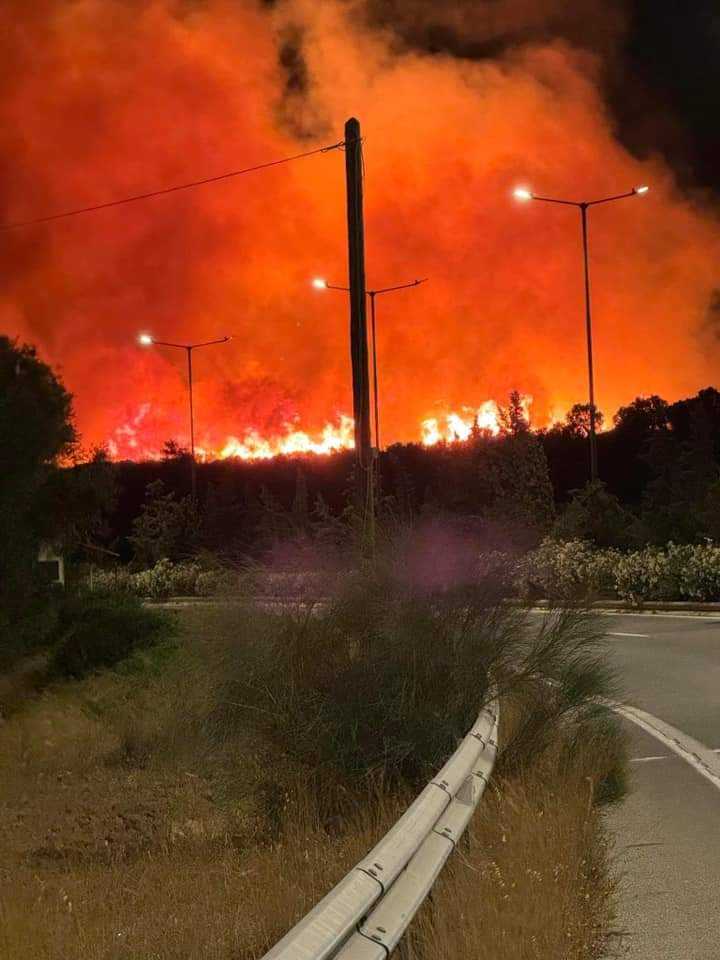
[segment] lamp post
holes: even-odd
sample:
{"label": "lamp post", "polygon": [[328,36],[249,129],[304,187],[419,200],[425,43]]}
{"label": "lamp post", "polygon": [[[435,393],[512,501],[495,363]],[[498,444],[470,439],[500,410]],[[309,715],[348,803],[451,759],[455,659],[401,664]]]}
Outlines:
{"label": "lamp post", "polygon": [[638,186],[627,192],[594,200],[582,202],[536,195],[527,188],[519,187],[513,191],[517,200],[526,201],[534,200],[576,207],[580,212],[583,250],[586,332],[588,369],[590,420],[589,431],[590,453],[590,473],[592,482],[598,479],[596,432],[596,414],[594,388],[594,376],[591,307],[588,242],[588,211],[590,207],[644,194],[649,190],[649,186]]}
{"label": "lamp post", "polygon": [[189,402],[191,457],[191,491],[193,500],[196,500],[197,487],[194,433],[193,388],[192,359],[192,350],[212,345],[226,343],[232,338],[227,336],[209,341],[187,344],[183,344],[158,340],[145,332],[138,336],[138,343],[143,346],[166,346],[185,350],[187,356]]}
{"label": "lamp post", "polygon": [[[372,352],[373,387],[375,437],[375,445],[378,453],[380,449],[379,418],[378,371],[377,358],[376,335],[376,310],[375,301],[377,296],[418,286],[428,280],[424,278],[393,286],[370,290],[366,290],[366,295],[370,298],[371,312]],[[324,278],[313,278],[312,284],[316,289],[349,292],[349,287],[330,284]]]}

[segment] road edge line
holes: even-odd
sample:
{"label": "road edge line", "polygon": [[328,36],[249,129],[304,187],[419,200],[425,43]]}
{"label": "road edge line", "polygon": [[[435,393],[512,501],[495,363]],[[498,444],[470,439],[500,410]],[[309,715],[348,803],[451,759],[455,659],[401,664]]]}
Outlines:
{"label": "road edge line", "polygon": [[606,703],[612,710],[637,725],[678,755],[716,787],[720,791],[720,757],[709,748],[677,728],[638,708],[610,700]]}

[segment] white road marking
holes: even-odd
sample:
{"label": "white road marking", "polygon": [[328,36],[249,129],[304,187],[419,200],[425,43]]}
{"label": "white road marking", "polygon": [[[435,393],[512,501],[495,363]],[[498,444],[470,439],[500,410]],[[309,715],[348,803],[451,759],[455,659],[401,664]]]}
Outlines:
{"label": "white road marking", "polygon": [[650,634],[636,633],[610,632],[607,632],[606,636],[617,637],[642,638],[649,638]]}
{"label": "white road marking", "polygon": [[602,616],[611,616],[662,619],[693,619],[715,624],[720,623],[720,619],[710,613],[705,614],[699,613],[677,613],[655,612],[637,612],[630,610],[618,611],[598,609],[590,611],[597,613]]}
{"label": "white road marking", "polygon": [[668,755],[659,755],[657,756],[651,756],[643,757],[631,758],[630,762],[635,763],[639,763],[669,759]]}
{"label": "white road marking", "polygon": [[638,708],[612,701],[607,701],[608,705],[616,712],[644,730],[681,757],[720,791],[720,751],[713,750],[671,725]]}

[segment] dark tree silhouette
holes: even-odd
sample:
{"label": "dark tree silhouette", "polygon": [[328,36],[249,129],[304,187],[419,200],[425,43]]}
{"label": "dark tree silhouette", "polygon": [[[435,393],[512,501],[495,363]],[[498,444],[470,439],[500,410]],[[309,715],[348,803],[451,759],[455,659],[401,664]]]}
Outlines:
{"label": "dark tree silhouette", "polygon": [[2,457],[2,470],[0,474],[0,589],[5,612],[21,609],[33,579],[33,566],[40,538],[44,536],[52,537],[56,532],[45,488],[61,457],[69,455],[77,439],[72,420],[72,398],[49,367],[38,358],[34,348],[0,336],[0,449]]}

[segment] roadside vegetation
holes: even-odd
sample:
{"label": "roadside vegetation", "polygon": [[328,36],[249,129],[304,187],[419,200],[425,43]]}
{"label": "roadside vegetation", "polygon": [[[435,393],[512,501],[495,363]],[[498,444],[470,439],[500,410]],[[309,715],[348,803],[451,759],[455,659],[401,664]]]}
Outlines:
{"label": "roadside vegetation", "polygon": [[668,544],[663,548],[650,546],[634,551],[620,551],[614,548],[600,549],[588,541],[547,539],[535,550],[520,558],[498,555],[487,559],[495,565],[504,567],[508,573],[509,584],[514,593],[529,599],[542,597],[557,600],[579,602],[601,598],[620,599],[632,604],[656,601],[717,601],[720,597],[720,546],[710,543],[692,545]]}
{"label": "roadside vegetation", "polygon": [[[669,543],[664,547],[649,546],[639,550],[602,549],[587,540],[565,540],[547,537],[534,549],[522,554],[495,551],[477,554],[478,580],[490,571],[504,582],[505,596],[570,603],[582,603],[598,599],[619,599],[635,605],[649,602],[678,601],[717,602],[720,597],[720,547],[712,543],[685,545]],[[313,589],[319,597],[338,579],[314,570],[302,571],[296,569],[268,571],[255,564],[234,565],[220,564],[210,557],[196,561],[174,563],[164,558],[149,568],[135,572],[123,567],[94,570],[92,578],[93,590],[118,593],[145,599],[162,600],[177,597],[236,597],[260,590],[273,597],[296,598]],[[84,582],[89,589],[90,581],[87,577]]]}
{"label": "roadside vegetation", "polygon": [[36,653],[31,677],[18,672],[0,733],[0,847],[2,867],[0,955],[23,960],[208,957],[229,960],[257,958],[371,847],[455,746],[488,696],[488,676],[493,675],[502,695],[502,748],[495,776],[471,831],[470,848],[461,851],[403,949],[406,956],[442,957],[441,932],[457,910],[472,918],[463,928],[473,950],[491,943],[504,956],[597,958],[611,920],[613,887],[602,824],[602,806],[623,796],[623,740],[599,699],[612,691],[592,621],[578,611],[559,611],[532,628],[523,612],[501,604],[502,584],[490,577],[480,591],[466,582],[433,584],[401,554],[349,579],[329,603],[270,612],[250,602],[184,609],[173,614],[181,632],[174,642],[142,643],[113,665],[98,663],[79,680],[55,677],[33,685],[43,671]]}

